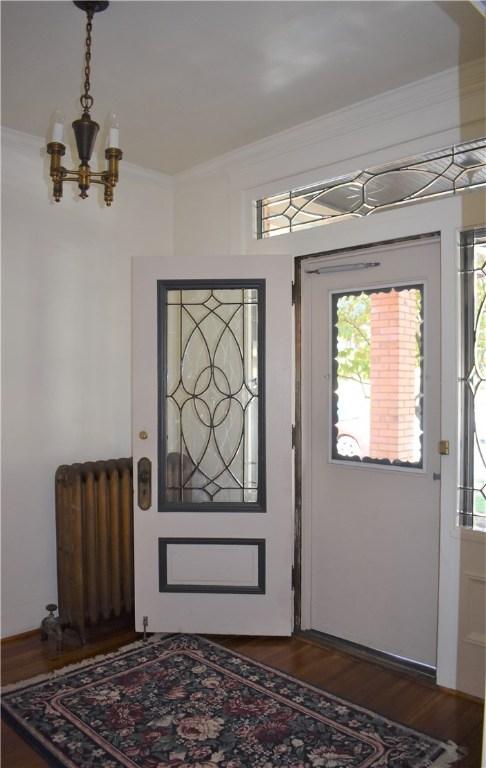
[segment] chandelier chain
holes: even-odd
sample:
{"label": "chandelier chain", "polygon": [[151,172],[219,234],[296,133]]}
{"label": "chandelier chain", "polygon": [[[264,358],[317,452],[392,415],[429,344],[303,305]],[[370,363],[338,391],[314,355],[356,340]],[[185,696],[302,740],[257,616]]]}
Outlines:
{"label": "chandelier chain", "polygon": [[86,35],[85,44],[85,65],[84,72],[85,76],[84,85],[84,92],[80,98],[81,105],[84,111],[89,114],[89,112],[93,104],[94,100],[90,93],[90,74],[91,52],[91,46],[92,40],[91,36],[92,28],[93,11],[87,11]]}

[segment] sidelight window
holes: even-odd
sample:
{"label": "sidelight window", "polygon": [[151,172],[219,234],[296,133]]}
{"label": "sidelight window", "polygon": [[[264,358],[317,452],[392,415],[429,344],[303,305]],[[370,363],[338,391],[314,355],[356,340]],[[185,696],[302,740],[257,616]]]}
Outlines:
{"label": "sidelight window", "polygon": [[476,530],[486,531],[486,229],[464,232],[461,239],[460,284],[461,288],[461,345],[459,382],[461,409],[461,462],[459,492],[459,525]]}

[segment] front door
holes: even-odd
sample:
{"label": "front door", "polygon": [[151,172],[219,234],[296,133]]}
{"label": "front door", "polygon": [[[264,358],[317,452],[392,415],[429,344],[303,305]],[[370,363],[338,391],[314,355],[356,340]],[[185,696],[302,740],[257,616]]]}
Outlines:
{"label": "front door", "polygon": [[136,630],[211,633],[289,635],[292,630],[292,506],[291,392],[292,370],[291,261],[285,257],[232,257],[205,259],[199,256],[179,260],[137,258],[134,262],[133,293],[134,318],[133,391],[134,526]]}
{"label": "front door", "polygon": [[436,666],[439,535],[440,343],[440,244],[436,237],[391,244],[303,262],[303,300],[306,307],[304,372],[307,377],[307,435],[311,461],[304,465],[304,484],[308,489],[304,514],[304,584],[308,583],[308,622],[312,629],[430,667]]}

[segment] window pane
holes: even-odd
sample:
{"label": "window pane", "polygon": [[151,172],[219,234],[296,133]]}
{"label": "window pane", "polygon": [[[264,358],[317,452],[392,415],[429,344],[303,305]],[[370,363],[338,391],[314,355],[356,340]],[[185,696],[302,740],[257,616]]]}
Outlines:
{"label": "window pane", "polygon": [[162,344],[164,364],[162,372],[161,393],[161,506],[262,504],[263,500],[261,474],[263,470],[259,452],[262,399],[262,361],[261,336],[263,284],[240,285],[215,282],[210,285],[198,283],[164,287],[158,307],[164,318]]}
{"label": "window pane", "polygon": [[417,468],[422,466],[423,354],[423,286],[402,286],[385,289],[348,292],[333,294],[333,384],[332,455],[334,459],[390,464]]}
{"label": "window pane", "polygon": [[462,525],[478,530],[486,531],[486,231],[464,233],[462,240],[461,262],[462,318],[462,346],[460,380],[462,406],[461,423],[462,462],[461,471],[459,520]]}
{"label": "window pane", "polygon": [[475,141],[452,146],[379,166],[358,170],[353,174],[328,180],[257,201],[257,237],[262,238],[291,232],[336,221],[344,221],[351,217],[361,217],[390,207],[408,204],[437,196],[450,195],[484,186],[486,182],[486,137]]}

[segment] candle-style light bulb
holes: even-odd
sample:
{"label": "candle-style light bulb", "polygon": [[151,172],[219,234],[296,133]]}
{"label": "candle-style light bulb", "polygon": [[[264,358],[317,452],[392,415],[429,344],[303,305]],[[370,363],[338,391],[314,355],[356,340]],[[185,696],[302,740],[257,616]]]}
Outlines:
{"label": "candle-style light bulb", "polygon": [[109,121],[109,131],[107,144],[107,148],[119,148],[119,121],[118,117],[115,113],[111,113]]}
{"label": "candle-style light bulb", "polygon": [[51,141],[63,144],[64,142],[64,128],[65,118],[64,114],[60,109],[56,109],[54,115],[53,126],[51,138]]}

